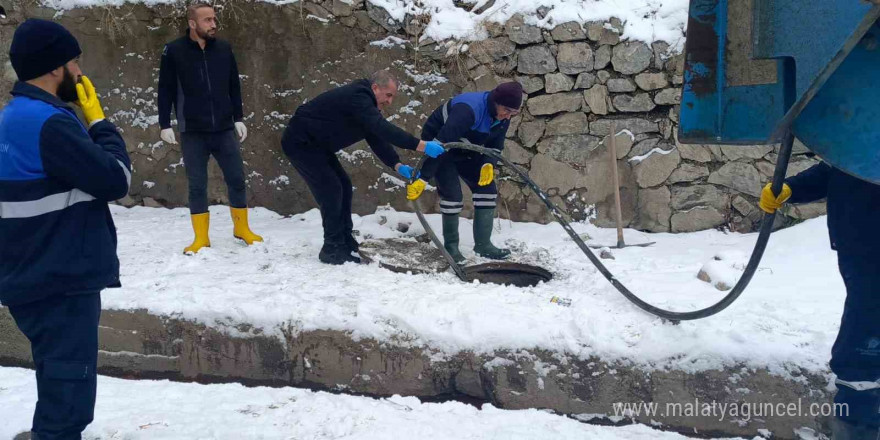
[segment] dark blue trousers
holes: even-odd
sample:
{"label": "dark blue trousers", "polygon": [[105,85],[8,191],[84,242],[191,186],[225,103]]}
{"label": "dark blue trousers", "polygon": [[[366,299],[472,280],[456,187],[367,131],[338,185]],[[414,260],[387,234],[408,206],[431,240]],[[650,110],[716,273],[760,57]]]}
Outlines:
{"label": "dark blue trousers", "polygon": [[189,189],[189,207],[192,214],[199,214],[208,212],[208,203],[207,190],[209,157],[214,156],[223,173],[227,188],[230,206],[234,208],[247,208],[246,183],[239,143],[233,129],[219,132],[185,132],[181,134],[181,148]]}
{"label": "dark blue trousers", "polygon": [[471,191],[475,209],[495,209],[497,201],[497,187],[494,179],[489,185],[483,186],[478,185],[481,167],[487,162],[483,156],[474,152],[454,150],[441,156],[434,176],[440,198],[440,209],[443,214],[457,214],[461,212],[463,207],[463,196],[460,179],[464,181]]}
{"label": "dark blue trousers", "polygon": [[875,437],[880,424],[880,388],[866,389],[859,390],[846,384],[880,383],[880,262],[875,254],[852,254],[838,251],[839,268],[847,289],[847,295],[839,333],[832,350],[831,368],[838,378],[838,392],[834,399],[837,404],[845,404],[849,414],[839,415],[844,421],[864,427],[874,428]]}
{"label": "dark blue trousers", "polygon": [[96,372],[98,341],[98,326],[101,309],[100,292],[95,293],[55,296],[35,302],[9,307],[10,312],[20,330],[30,340],[36,372],[38,399],[33,419],[32,430],[40,440],[56,440],[81,439],[81,433],[93,419],[96,394]]}

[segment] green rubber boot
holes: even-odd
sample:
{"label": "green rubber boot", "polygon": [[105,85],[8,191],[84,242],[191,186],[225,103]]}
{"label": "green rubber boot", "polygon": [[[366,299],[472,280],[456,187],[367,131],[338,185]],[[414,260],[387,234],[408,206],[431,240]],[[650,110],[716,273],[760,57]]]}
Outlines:
{"label": "green rubber boot", "polygon": [[490,240],[493,228],[494,213],[494,209],[474,209],[474,216],[473,231],[475,244],[474,251],[479,255],[486,258],[497,260],[503,260],[508,258],[511,253],[508,249],[501,249],[494,246]]}
{"label": "green rubber boot", "polygon": [[444,243],[444,247],[448,253],[452,256],[456,263],[460,263],[466,260],[459,250],[459,233],[458,229],[459,219],[459,214],[442,214],[442,224]]}

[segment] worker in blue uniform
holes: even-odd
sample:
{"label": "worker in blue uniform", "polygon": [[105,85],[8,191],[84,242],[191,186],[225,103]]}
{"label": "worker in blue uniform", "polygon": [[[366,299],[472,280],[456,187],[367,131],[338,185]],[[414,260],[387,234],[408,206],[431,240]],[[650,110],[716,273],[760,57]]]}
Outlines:
{"label": "worker in blue uniform", "polygon": [[[81,433],[94,417],[99,320],[101,309],[100,291],[108,287],[119,287],[119,262],[116,251],[117,237],[108,202],[126,197],[131,180],[130,161],[123,139],[113,124],[106,120],[93,84],[82,74],[77,60],[82,52],[76,39],[63,26],[51,21],[29,19],[16,28],[8,55],[19,80],[12,89],[13,97],[0,114],[0,302],[7,307],[18,327],[30,341],[37,380],[37,402],[32,425],[32,438],[43,440],[81,439]],[[77,103],[86,119],[84,125],[69,104]]]}
{"label": "worker in blue uniform", "polygon": [[[472,192],[474,211],[473,231],[476,254],[489,259],[506,259],[510,254],[510,250],[498,248],[492,244],[491,237],[498,192],[494,179],[496,160],[489,156],[462,149],[456,149],[436,159],[427,159],[423,165],[421,178],[408,185],[407,196],[409,200],[415,200],[421,195],[430,179],[435,178],[439,195],[445,249],[458,263],[465,260],[459,249],[459,215],[463,207],[463,197],[460,179],[466,183]],[[499,85],[491,91],[465,93],[457,96],[437,108],[428,119],[421,134],[423,140],[435,140],[442,143],[455,142],[465,142],[501,151],[510,123],[510,118],[518,114],[523,100],[523,88],[518,82],[508,82]]]}
{"label": "worker in blue uniform", "polygon": [[807,203],[827,198],[827,218],[831,247],[837,251],[839,267],[847,292],[839,333],[832,348],[830,366],[835,375],[838,391],[835,398],[839,410],[832,424],[834,440],[880,440],[880,186],[852,176],[824,163],[820,163],[793,177],[787,179],[779,195],[774,195],[768,183],[761,193],[760,206],[765,212],[773,213],[784,203]]}

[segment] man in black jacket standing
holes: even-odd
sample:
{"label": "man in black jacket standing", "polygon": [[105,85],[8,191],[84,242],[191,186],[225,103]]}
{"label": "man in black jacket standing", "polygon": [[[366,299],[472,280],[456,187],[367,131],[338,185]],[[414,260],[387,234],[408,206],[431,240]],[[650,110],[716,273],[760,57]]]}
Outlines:
{"label": "man in black jacket standing", "polygon": [[184,249],[184,253],[197,253],[201,248],[210,246],[207,189],[207,167],[210,155],[214,156],[222,170],[227,185],[231,214],[234,225],[233,235],[249,245],[262,241],[262,237],[253,233],[248,226],[245,179],[239,143],[245,140],[247,133],[243,118],[240,82],[236,61],[229,43],[215,38],[217,27],[215,12],[211,4],[197,3],[187,8],[188,28],[187,34],[165,46],[161,59],[158,92],[159,120],[162,140],[171,144],[177,144],[171,124],[170,113],[173,104],[181,136],[183,158],[189,185],[189,204],[195,237],[194,242]]}
{"label": "man in black jacket standing", "polygon": [[351,217],[352,183],[334,153],[364,139],[383,163],[409,180],[412,176],[413,168],[403,164],[391,145],[406,149],[423,152],[430,157],[437,157],[445,151],[439,142],[420,140],[388,122],[379,111],[390,105],[397,92],[398,82],[386,69],[373,74],[370,79],[363,79],[324,93],[298,108],[288,124],[282,139],[283,150],[309,187],[320,208],[324,233],[324,244],[319,254],[319,260],[328,264],[340,264],[361,261],[356,255],[358,244],[352,235],[353,226]]}
{"label": "man in black jacket standing", "polygon": [[[96,368],[98,352],[98,328],[101,311],[101,290],[120,286],[116,231],[107,203],[127,195],[131,179],[130,162],[124,141],[113,124],[106,120],[94,86],[81,72],[78,61],[81,50],[75,38],[63,26],[51,21],[28,19],[16,29],[8,55],[19,80],[12,89],[13,97],[0,114],[0,303],[7,306],[18,327],[30,342],[37,380],[37,401],[32,428],[35,439],[77,439],[93,418],[96,394]],[[75,102],[85,117],[84,125],[69,104]]]}

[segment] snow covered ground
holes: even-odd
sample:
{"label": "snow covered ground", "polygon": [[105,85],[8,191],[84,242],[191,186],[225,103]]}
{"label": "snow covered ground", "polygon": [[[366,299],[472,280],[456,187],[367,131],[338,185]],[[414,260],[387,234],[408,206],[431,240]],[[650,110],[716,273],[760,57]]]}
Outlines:
{"label": "snow covered ground", "polygon": [[[366,0],[372,4],[386,9],[392,19],[403,22],[406,16],[429,16],[430,20],[422,36],[439,41],[450,39],[469,41],[486,38],[485,22],[506,23],[514,14],[524,14],[527,23],[550,29],[557,25],[572,21],[583,23],[594,21],[606,22],[613,17],[620,19],[623,24],[622,38],[651,42],[660,40],[668,42],[674,50],[680,50],[684,43],[684,31],[687,21],[688,0],[497,0],[483,11],[489,0],[465,0],[466,7],[460,7],[452,0]],[[81,7],[104,6],[120,6],[127,3],[143,3],[149,6],[163,4],[181,4],[180,0],[42,0],[43,4],[56,9],[63,10]],[[264,2],[278,5],[295,3],[299,0],[259,0]],[[542,16],[537,14],[538,8],[545,8],[548,12]]]}
{"label": "snow covered ground", "polygon": [[[270,334],[281,334],[279,327],[288,323],[300,331],[326,329],[350,332],[354,338],[370,338],[404,346],[428,346],[441,356],[467,350],[486,354],[498,349],[547,349],[583,358],[593,356],[643,368],[672,368],[691,372],[742,364],[783,374],[798,366],[814,372],[825,372],[846,292],[837,270],[835,254],[829,248],[824,217],[773,234],[765,258],[748,289],[729,309],[711,318],[672,325],[636,309],[603,278],[557,224],[545,225],[497,221],[495,240],[515,249],[516,260],[540,264],[555,274],[553,281],[531,288],[461,282],[450,273],[427,275],[396,274],[374,265],[327,266],[316,260],[322,241],[318,210],[288,218],[258,207],[251,212],[251,227],[267,241],[248,248],[234,241],[227,207],[211,207],[211,247],[192,257],[180,253],[192,239],[188,210],[111,206],[118,229],[123,288],[104,291],[104,308],[125,309],[144,308],[156,314],[171,314],[211,324],[252,323]],[[612,251],[617,260],[604,260],[621,281],[652,304],[681,311],[705,307],[725,295],[695,276],[717,254],[737,268],[750,252],[757,236],[709,231],[687,234],[647,234],[626,230],[627,242],[657,241],[656,246]],[[355,229],[373,238],[412,237],[424,232],[413,214],[380,209],[376,214],[355,218]],[[616,243],[615,231],[577,223],[575,229],[592,237],[592,243]],[[461,220],[464,254],[472,255],[471,221]],[[572,299],[570,308],[549,302],[554,295]],[[440,231],[439,214],[428,217],[435,230]],[[407,233],[398,232],[399,223],[411,224]]]}
{"label": "snow covered ground", "polygon": [[[417,398],[396,396],[380,400],[290,388],[247,388],[237,384],[217,385],[184,384],[165,381],[131,381],[99,376],[95,421],[85,430],[84,439],[124,439],[129,440],[194,439],[383,439],[476,439],[530,440],[534,439],[657,440],[685,440],[682,435],[658,431],[642,425],[607,427],[589,425],[564,417],[537,410],[502,410],[486,404],[482,410],[457,402],[423,404]],[[0,438],[9,439],[18,433],[29,429],[36,398],[36,387],[33,371],[16,368],[0,368],[0,406],[3,410],[3,422],[0,426]]]}

